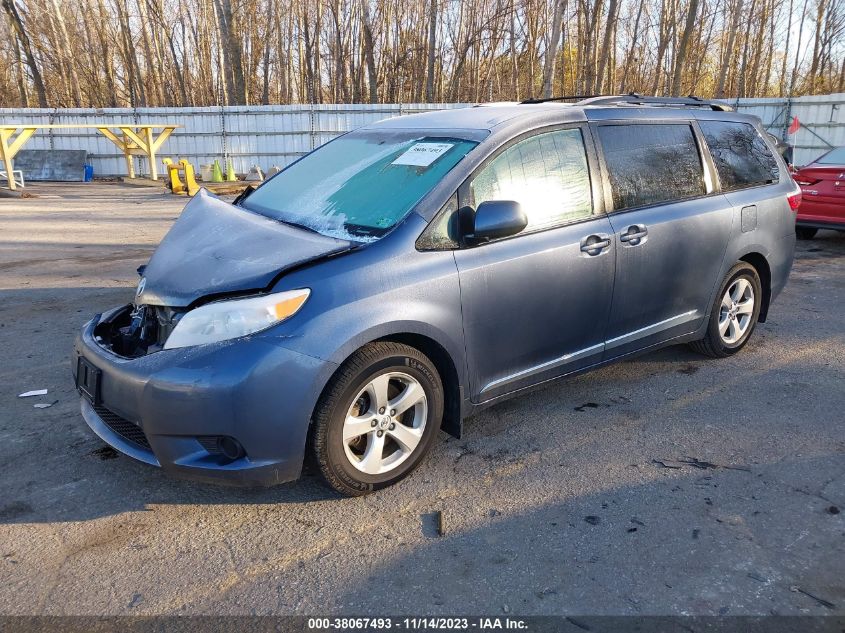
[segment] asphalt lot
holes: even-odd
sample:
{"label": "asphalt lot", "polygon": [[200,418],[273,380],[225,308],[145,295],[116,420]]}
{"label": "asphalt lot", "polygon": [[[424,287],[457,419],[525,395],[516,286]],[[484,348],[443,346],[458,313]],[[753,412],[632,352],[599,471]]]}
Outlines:
{"label": "asphalt lot", "polygon": [[[551,386],[495,407],[467,421],[463,440],[442,436],[426,463],[400,486],[360,499],[337,499],[310,474],[295,484],[269,489],[232,489],[182,482],[111,451],[84,426],[70,374],[69,355],[75,331],[96,311],[131,300],[138,265],[144,263],[185,202],[152,189],[111,184],[35,186],[39,199],[0,199],[0,614],[455,614],[845,614],[845,462],[845,234],[822,231],[814,242],[800,242],[791,281],[744,352],[727,360],[706,359],[678,346]],[[50,389],[46,397],[21,399],[16,394],[39,388]],[[436,533],[434,512],[444,513],[446,535]]]}

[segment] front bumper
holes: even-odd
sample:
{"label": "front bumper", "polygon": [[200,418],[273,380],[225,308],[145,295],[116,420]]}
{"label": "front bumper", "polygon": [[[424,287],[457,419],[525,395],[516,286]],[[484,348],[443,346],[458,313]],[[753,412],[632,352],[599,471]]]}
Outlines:
{"label": "front bumper", "polygon": [[[216,344],[155,352],[139,358],[129,359],[118,356],[100,346],[93,335],[99,316],[85,325],[75,342],[72,364],[75,379],[80,356],[101,372],[96,402],[81,396],[82,415],[92,430],[112,447],[133,458],[190,479],[245,485],[272,485],[296,479],[300,475],[310,416],[324,384],[336,368],[334,364],[289,350],[281,345],[284,340],[264,334]],[[244,455],[233,460],[214,450],[213,437],[232,437],[244,448]]]}

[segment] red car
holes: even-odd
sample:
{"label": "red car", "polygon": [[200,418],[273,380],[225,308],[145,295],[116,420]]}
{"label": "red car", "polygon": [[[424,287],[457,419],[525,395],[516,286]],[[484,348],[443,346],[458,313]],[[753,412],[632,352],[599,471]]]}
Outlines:
{"label": "red car", "polygon": [[792,176],[802,191],[802,201],[797,211],[796,224],[796,234],[799,239],[812,239],[819,229],[829,229],[845,231],[845,147],[836,147],[818,158],[812,163],[796,171]]}

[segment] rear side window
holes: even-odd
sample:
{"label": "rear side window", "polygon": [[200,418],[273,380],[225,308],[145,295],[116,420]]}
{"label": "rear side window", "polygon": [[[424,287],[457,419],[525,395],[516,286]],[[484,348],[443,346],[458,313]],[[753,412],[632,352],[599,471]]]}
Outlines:
{"label": "rear side window", "polygon": [[845,147],[838,147],[828,152],[812,162],[814,162],[818,164],[845,165]]}
{"label": "rear side window", "polygon": [[722,190],[731,191],[779,181],[779,168],[776,160],[762,138],[752,124],[718,121],[700,121],[699,123],[708,145],[720,179]]}
{"label": "rear side window", "polygon": [[611,185],[614,210],[620,210],[691,198],[705,194],[706,190],[701,159],[692,129],[689,124],[633,124],[629,125],[607,125],[598,127],[598,133],[602,146]]}
{"label": "rear side window", "polygon": [[582,134],[579,129],[570,129],[539,134],[518,142],[504,151],[491,161],[471,182],[470,187],[474,207],[487,200],[513,200],[520,203],[528,218],[527,231],[551,227],[590,216],[593,207],[587,158]]}

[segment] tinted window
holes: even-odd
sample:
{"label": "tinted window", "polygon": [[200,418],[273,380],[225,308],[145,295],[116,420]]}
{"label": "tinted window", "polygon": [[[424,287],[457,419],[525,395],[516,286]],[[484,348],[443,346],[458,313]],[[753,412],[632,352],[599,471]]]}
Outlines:
{"label": "tinted window", "polygon": [[702,163],[691,127],[687,124],[669,124],[635,125],[606,125],[598,128],[612,189],[614,209],[618,210],[695,197],[706,193]]}
{"label": "tinted window", "polygon": [[547,227],[590,216],[592,212],[592,198],[586,153],[581,130],[573,129],[540,134],[514,144],[496,157],[471,181],[472,204],[477,207],[481,202],[492,200],[513,200],[520,203],[528,218],[528,231]]}
{"label": "tinted window", "polygon": [[423,250],[438,250],[459,248],[460,233],[458,225],[459,214],[458,209],[457,194],[453,194],[436,217],[420,237],[417,242],[417,247]]}
{"label": "tinted window", "polygon": [[779,177],[779,170],[776,160],[760,135],[752,125],[743,123],[715,121],[699,121],[716,167],[723,190],[730,191],[777,181]]}

